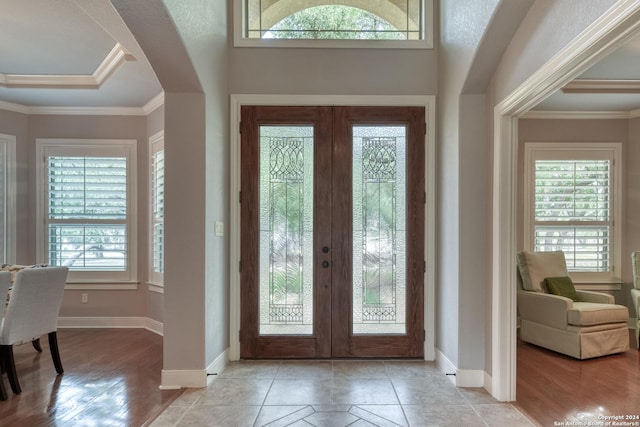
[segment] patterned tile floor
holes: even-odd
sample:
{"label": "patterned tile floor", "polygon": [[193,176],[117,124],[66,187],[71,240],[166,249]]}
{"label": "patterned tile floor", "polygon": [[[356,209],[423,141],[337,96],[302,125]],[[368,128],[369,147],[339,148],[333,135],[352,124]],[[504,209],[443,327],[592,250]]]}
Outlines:
{"label": "patterned tile floor", "polygon": [[152,423],[150,427],[185,426],[296,426],[340,427],[389,426],[534,426],[528,419],[510,404],[498,402],[481,388],[457,388],[438,370],[433,362],[413,361],[395,361],[329,360],[325,361],[248,361],[232,362],[207,388],[187,390]]}

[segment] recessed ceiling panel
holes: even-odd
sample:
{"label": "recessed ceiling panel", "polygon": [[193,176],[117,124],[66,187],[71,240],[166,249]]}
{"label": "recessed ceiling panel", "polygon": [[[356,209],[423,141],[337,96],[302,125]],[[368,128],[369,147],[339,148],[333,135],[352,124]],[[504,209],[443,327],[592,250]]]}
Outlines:
{"label": "recessed ceiling panel", "polygon": [[100,27],[80,8],[72,0],[2,0],[0,23],[2,34],[0,38],[0,74],[70,75],[91,75],[113,48],[117,42]]}

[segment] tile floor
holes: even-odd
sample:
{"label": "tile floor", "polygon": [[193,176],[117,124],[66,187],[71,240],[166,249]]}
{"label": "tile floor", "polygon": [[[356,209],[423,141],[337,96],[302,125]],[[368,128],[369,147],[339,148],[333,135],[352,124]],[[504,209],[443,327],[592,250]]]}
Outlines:
{"label": "tile floor", "polygon": [[483,389],[471,388],[456,388],[432,362],[414,361],[329,360],[325,361],[243,361],[230,363],[224,371],[218,375],[209,387],[202,389],[188,389],[152,423],[151,427],[180,426],[311,426],[328,427],[351,426],[355,427],[374,426],[530,426],[535,425],[510,404],[498,402]]}

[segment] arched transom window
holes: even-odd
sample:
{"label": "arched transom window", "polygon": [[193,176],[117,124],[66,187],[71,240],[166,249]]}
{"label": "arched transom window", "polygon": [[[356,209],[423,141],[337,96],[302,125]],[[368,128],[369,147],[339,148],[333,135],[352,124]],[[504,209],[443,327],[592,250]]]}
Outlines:
{"label": "arched transom window", "polygon": [[[323,0],[243,0],[243,39],[335,40],[424,41],[425,37],[425,3],[431,6],[432,0],[339,0],[335,1]],[[429,14],[432,7],[427,7]]]}

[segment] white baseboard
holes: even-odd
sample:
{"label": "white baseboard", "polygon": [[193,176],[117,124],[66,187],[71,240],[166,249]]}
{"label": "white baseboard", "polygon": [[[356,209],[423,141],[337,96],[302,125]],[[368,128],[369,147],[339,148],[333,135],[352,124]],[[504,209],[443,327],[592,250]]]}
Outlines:
{"label": "white baseboard", "polygon": [[229,361],[229,347],[224,352],[217,357],[208,367],[206,370],[208,379],[207,386],[211,384],[225,369]]}
{"label": "white baseboard", "polygon": [[167,390],[185,388],[203,388],[207,386],[207,371],[203,369],[204,370],[165,370],[163,369],[161,373],[161,385],[158,387],[162,390]]}
{"label": "white baseboard", "polygon": [[438,349],[436,349],[436,364],[443,373],[449,378],[452,383],[458,387],[485,387],[487,374],[482,370],[460,370]]}
{"label": "white baseboard", "polygon": [[492,390],[493,390],[492,384],[493,384],[492,380],[492,376],[485,371],[484,374],[484,388],[487,392],[493,396]]}
{"label": "white baseboard", "polygon": [[216,379],[218,374],[223,372],[228,363],[228,357],[229,349],[227,348],[224,352],[217,357],[205,370],[162,370],[160,390],[164,390],[184,388],[202,388],[211,385]]}
{"label": "white baseboard", "polygon": [[449,380],[455,385],[456,383],[456,376],[457,368],[440,350],[436,348],[435,351],[436,355],[435,362],[436,360],[436,365],[444,375],[446,375]]}
{"label": "white baseboard", "polygon": [[484,387],[485,371],[481,370],[458,370],[456,373],[456,387]]}
{"label": "white baseboard", "polygon": [[163,323],[157,321],[146,317],[60,317],[58,320],[58,327],[61,328],[143,328],[163,336]]}

